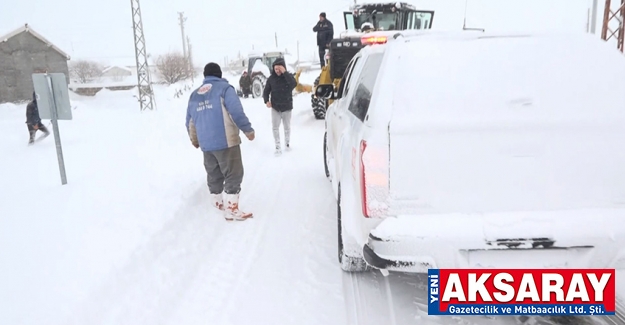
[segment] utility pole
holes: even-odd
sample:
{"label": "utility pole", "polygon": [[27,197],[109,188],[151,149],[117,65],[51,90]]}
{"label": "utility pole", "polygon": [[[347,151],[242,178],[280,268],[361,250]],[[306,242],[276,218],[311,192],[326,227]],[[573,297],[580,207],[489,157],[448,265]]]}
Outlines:
{"label": "utility pole", "polygon": [[189,37],[187,36],[188,55],[188,62],[191,73],[191,78],[193,83],[194,81],[195,71],[195,67],[193,62],[192,47]]}
{"label": "utility pole", "polygon": [[154,96],[152,88],[149,68],[142,22],[140,6],[139,0],[130,0],[131,4],[135,47],[138,85],[140,108],[142,111],[146,109],[153,110],[156,105],[154,100]]}
{"label": "utility pole", "polygon": [[179,18],[179,24],[181,28],[182,42],[183,54],[186,59],[188,59],[187,50],[186,39],[184,29],[184,24],[188,18],[184,17],[184,12],[178,12]]}
{"label": "utility pole", "polygon": [[597,17],[598,5],[598,0],[593,0],[593,5],[591,14],[590,25],[590,33],[595,34],[596,32]]}
{"label": "utility pole", "polygon": [[278,44],[277,31],[275,34],[275,40],[276,48],[278,48]]}
{"label": "utility pole", "polygon": [[466,30],[466,20],[468,4],[468,0],[465,0],[465,8],[464,15],[463,26],[463,30]]}
{"label": "utility pole", "polygon": [[[615,37],[617,41],[617,49],[622,52],[624,51],[625,26],[623,21],[625,18],[625,0],[621,0],[618,8],[615,12],[611,8],[612,0],[606,0],[601,38],[606,41],[610,40],[613,37]],[[618,27],[614,30],[609,27],[611,21],[614,21],[618,23]]]}

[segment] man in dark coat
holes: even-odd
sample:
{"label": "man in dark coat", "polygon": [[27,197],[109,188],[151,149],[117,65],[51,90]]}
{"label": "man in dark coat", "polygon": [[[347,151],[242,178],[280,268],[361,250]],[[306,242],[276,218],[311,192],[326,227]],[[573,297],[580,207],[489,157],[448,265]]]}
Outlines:
{"label": "man in dark coat", "polygon": [[26,118],[27,118],[26,122],[30,136],[28,144],[30,145],[34,144],[35,138],[36,133],[38,130],[44,132],[43,137],[47,137],[50,133],[45,126],[41,123],[41,119],[38,110],[37,100],[35,91],[33,93],[33,100],[27,105],[26,114]]}
{"label": "man in dark coat", "polygon": [[290,150],[290,128],[291,114],[293,107],[293,97],[292,93],[295,88],[297,83],[294,77],[291,73],[286,71],[286,65],[284,59],[278,58],[273,64],[273,69],[269,78],[267,79],[263,95],[264,101],[267,107],[272,109],[272,124],[275,143],[276,155],[281,155],[281,146],[279,129],[282,122],[284,122],[285,145],[287,151]]}
{"label": "man in dark coat", "polygon": [[245,98],[249,98],[248,97],[251,92],[251,81],[250,77],[247,72],[248,71],[244,71],[239,81],[239,83],[241,90],[242,94]]}
{"label": "man in dark coat", "polygon": [[319,55],[321,67],[325,67],[325,52],[329,47],[329,46],[334,34],[333,25],[326,17],[326,13],[322,12],[319,16],[319,22],[314,26],[313,31],[317,33],[317,43],[319,50]]}

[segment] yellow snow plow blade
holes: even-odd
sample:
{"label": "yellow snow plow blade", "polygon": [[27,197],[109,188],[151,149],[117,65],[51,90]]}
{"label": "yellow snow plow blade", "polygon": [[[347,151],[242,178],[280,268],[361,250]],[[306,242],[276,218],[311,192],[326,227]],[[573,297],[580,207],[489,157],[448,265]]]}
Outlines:
{"label": "yellow snow plow blade", "polygon": [[297,84],[295,89],[297,93],[312,93],[312,85],[301,84],[299,81],[299,78],[303,70],[301,69],[299,69],[294,76],[297,83]]}

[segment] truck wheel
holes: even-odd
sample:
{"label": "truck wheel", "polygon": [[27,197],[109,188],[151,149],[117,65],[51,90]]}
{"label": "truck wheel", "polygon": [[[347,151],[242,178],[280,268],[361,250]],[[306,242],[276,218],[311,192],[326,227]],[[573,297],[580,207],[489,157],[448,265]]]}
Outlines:
{"label": "truck wheel", "polygon": [[343,271],[350,272],[362,272],[369,271],[370,269],[363,257],[357,257],[349,256],[345,254],[344,249],[345,245],[344,240],[342,233],[341,208],[341,189],[339,184],[338,198],[337,203],[337,209],[338,231],[338,256],[339,262]]}
{"label": "truck wheel", "polygon": [[328,132],[324,133],[323,150],[324,148],[324,162],[325,174],[327,178],[331,178],[330,177],[328,162],[328,154],[327,137],[327,133]]}

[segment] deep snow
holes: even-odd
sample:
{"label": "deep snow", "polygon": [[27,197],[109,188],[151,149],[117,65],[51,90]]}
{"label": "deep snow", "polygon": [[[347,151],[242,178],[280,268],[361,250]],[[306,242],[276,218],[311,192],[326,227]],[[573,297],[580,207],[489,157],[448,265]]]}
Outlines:
{"label": "deep snow", "polygon": [[244,138],[242,146],[245,169],[241,207],[255,213],[255,218],[241,223],[228,223],[209,207],[201,153],[191,146],[184,128],[187,95],[175,100],[174,92],[183,86],[155,87],[158,111],[140,112],[132,91],[103,91],[93,98],[72,95],[74,120],[59,122],[69,185],[61,186],[52,136],[32,147],[26,147],[25,105],[0,105],[0,286],[0,324],[349,324],[516,324],[513,318],[448,318],[427,316],[424,277],[394,274],[385,279],[377,273],[351,275],[340,271],[336,255],[336,207],[331,188],[323,172],[323,122],[314,120],[310,106],[310,94],[300,94],[295,99],[292,138],[293,151],[274,158],[269,112],[260,99],[244,99],[243,104],[257,133],[253,143]]}

